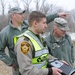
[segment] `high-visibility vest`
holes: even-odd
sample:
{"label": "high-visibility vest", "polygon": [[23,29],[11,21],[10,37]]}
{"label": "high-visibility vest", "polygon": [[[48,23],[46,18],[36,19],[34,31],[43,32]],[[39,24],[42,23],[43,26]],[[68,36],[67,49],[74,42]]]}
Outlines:
{"label": "high-visibility vest", "polygon": [[47,47],[44,47],[43,45],[37,37],[37,36],[34,35],[31,31],[27,30],[26,32],[16,37],[14,37],[15,45],[19,37],[24,36],[28,37],[32,43],[34,47],[35,51],[35,56],[32,60],[32,64],[37,67],[40,68],[46,68],[47,66],[47,58],[49,53]]}

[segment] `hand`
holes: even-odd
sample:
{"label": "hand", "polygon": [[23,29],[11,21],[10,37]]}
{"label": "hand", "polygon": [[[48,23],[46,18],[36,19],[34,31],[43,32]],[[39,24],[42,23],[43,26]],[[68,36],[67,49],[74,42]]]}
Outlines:
{"label": "hand", "polygon": [[51,75],[63,75],[61,73],[63,72],[59,69],[54,67],[52,67],[53,74]]}
{"label": "hand", "polygon": [[64,18],[68,16],[70,14],[68,13],[62,12],[57,14],[59,15],[57,16]]}
{"label": "hand", "polygon": [[14,63],[12,66],[15,71],[16,69],[16,65]]}
{"label": "hand", "polygon": [[67,65],[69,65],[66,61],[62,60],[60,60],[61,62]]}

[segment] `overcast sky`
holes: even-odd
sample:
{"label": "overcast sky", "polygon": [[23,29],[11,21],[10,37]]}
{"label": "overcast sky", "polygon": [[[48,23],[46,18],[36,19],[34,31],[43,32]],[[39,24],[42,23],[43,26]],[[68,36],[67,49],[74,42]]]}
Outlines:
{"label": "overcast sky", "polygon": [[[75,0],[47,0],[47,1],[49,4],[53,4],[63,8],[64,9],[70,11],[70,10],[75,9]],[[14,7],[14,4],[11,2],[15,0],[4,0],[10,2],[11,6]],[[35,7],[34,4],[34,1],[32,2],[33,4],[30,5],[30,7]],[[19,7],[23,8],[23,4],[20,2],[21,6]],[[18,1],[22,1],[20,0],[19,0]],[[8,10],[7,8],[6,11]]]}
{"label": "overcast sky", "polygon": [[62,7],[67,10],[70,10],[75,9],[75,0],[48,0],[48,3],[51,3]]}
{"label": "overcast sky", "polygon": [[[69,10],[75,9],[75,0],[47,0],[48,3],[53,4],[59,6],[60,6],[64,9]],[[17,0],[20,1],[22,0]],[[9,0],[11,1],[13,0]],[[33,1],[33,3],[34,3],[34,2]],[[32,6],[32,5],[31,4],[31,6]]]}

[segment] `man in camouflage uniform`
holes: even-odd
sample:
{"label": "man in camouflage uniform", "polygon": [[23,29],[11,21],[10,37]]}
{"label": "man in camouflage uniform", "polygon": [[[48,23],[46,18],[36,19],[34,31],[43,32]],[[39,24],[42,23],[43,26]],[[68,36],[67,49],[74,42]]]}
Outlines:
{"label": "man in camouflage uniform", "polygon": [[53,31],[51,32],[50,33],[45,39],[45,41],[48,47],[49,51],[49,53],[60,60],[64,60],[69,64],[72,66],[73,66],[74,60],[74,51],[73,44],[71,38],[66,32],[68,29],[69,31],[69,28],[67,24],[67,21],[65,19],[61,18],[55,18],[54,21]]}

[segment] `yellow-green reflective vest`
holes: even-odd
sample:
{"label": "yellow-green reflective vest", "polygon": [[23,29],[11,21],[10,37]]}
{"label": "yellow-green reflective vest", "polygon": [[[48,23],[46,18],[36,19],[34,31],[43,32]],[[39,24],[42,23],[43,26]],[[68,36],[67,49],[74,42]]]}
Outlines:
{"label": "yellow-green reflective vest", "polygon": [[15,43],[14,43],[15,45],[17,41],[19,37],[24,36],[28,37],[32,43],[34,47],[35,51],[35,56],[32,60],[32,64],[37,67],[40,68],[46,68],[47,66],[47,58],[49,53],[47,47],[44,47],[42,43],[40,41],[31,31],[27,30],[26,32],[18,36],[14,37],[14,41]]}

